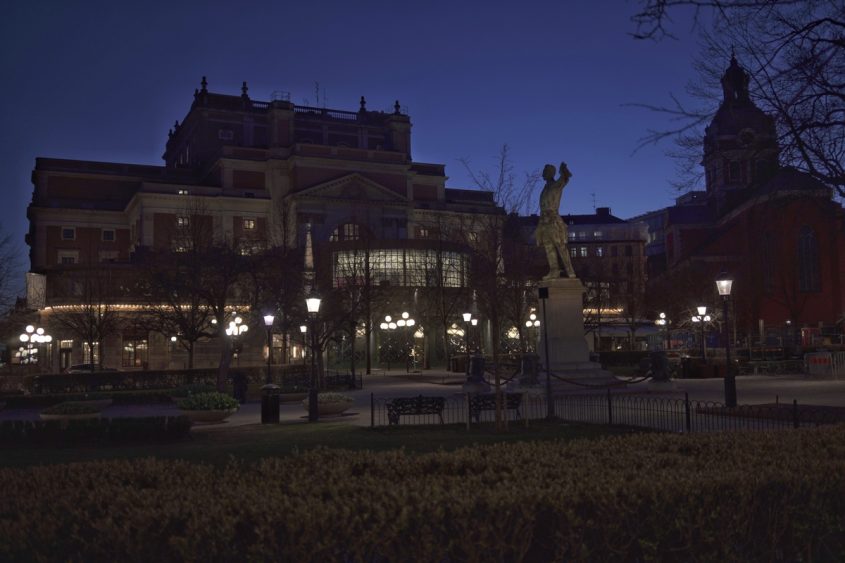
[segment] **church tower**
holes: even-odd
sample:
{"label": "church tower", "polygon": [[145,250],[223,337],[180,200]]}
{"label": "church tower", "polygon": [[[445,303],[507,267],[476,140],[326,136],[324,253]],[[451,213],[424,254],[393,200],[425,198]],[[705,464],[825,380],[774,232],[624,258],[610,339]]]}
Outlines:
{"label": "church tower", "polygon": [[749,94],[749,75],[738,63],[736,57],[732,56],[730,64],[721,78],[723,99],[715,116],[704,132],[704,156],[702,164],[705,168],[706,190],[708,197],[716,202],[717,209],[722,210],[729,206],[733,196],[741,197],[749,188],[753,188],[772,176],[777,169],[779,151],[774,120],[755,105]]}

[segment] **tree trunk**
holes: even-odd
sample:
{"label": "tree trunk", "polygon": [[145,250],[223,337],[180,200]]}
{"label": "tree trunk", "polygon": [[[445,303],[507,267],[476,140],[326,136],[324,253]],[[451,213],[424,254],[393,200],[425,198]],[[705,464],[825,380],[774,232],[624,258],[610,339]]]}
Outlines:
{"label": "tree trunk", "polygon": [[231,339],[225,336],[220,337],[223,344],[221,351],[221,356],[218,370],[216,386],[218,391],[222,393],[226,393],[226,383],[232,358],[232,346]]}
{"label": "tree trunk", "polygon": [[350,371],[354,383],[355,377],[355,339],[357,330],[354,324],[350,336]]}
{"label": "tree trunk", "polygon": [[191,341],[190,343],[189,341],[188,352],[188,369],[193,369],[194,365],[194,350],[195,342]]}

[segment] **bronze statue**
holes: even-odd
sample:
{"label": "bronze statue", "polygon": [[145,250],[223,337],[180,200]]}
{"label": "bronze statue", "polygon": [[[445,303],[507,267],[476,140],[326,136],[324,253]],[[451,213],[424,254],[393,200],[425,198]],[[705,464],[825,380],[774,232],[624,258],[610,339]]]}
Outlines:
{"label": "bronze statue", "polygon": [[554,166],[546,164],[543,171],[543,177],[546,182],[540,196],[540,217],[535,234],[536,244],[545,248],[550,270],[544,279],[553,279],[561,277],[576,277],[570,258],[567,245],[568,233],[566,225],[561,218],[559,210],[562,192],[572,175],[564,162],[560,164],[560,179],[554,180],[555,170]]}

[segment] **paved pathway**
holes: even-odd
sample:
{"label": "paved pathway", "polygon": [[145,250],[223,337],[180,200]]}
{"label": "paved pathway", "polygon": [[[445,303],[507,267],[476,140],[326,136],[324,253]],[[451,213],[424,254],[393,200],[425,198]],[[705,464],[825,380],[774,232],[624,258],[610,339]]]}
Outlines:
{"label": "paved pathway", "polygon": [[[388,399],[393,397],[422,395],[436,395],[454,398],[461,394],[461,375],[439,371],[428,371],[410,375],[398,371],[364,376],[364,389],[344,392],[355,399],[353,406],[344,414],[320,419],[366,426],[370,425],[370,403],[371,393],[378,399]],[[810,379],[803,375],[749,376],[737,377],[738,402],[744,404],[791,403],[794,398],[802,405],[845,406],[845,381]],[[692,400],[723,402],[723,379],[697,379],[693,380],[675,380],[675,390],[658,392],[649,389],[647,382],[628,385],[624,392],[634,394],[665,395],[681,398],[686,391]],[[117,417],[179,415],[179,410],[173,405],[115,405],[103,410],[103,417]],[[223,424],[195,426],[197,431],[212,431],[219,428],[260,423],[260,402],[247,402]],[[280,420],[285,423],[306,422],[306,408],[299,402],[282,404],[280,408]],[[0,409],[0,420],[33,420],[38,418],[38,409]]]}

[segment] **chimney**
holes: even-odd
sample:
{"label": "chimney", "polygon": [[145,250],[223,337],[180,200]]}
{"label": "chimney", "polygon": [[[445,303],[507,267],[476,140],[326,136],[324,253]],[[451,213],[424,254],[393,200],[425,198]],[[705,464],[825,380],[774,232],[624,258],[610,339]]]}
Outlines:
{"label": "chimney", "polygon": [[608,207],[600,207],[596,208],[596,215],[600,217],[609,217],[610,215],[610,208]]}

